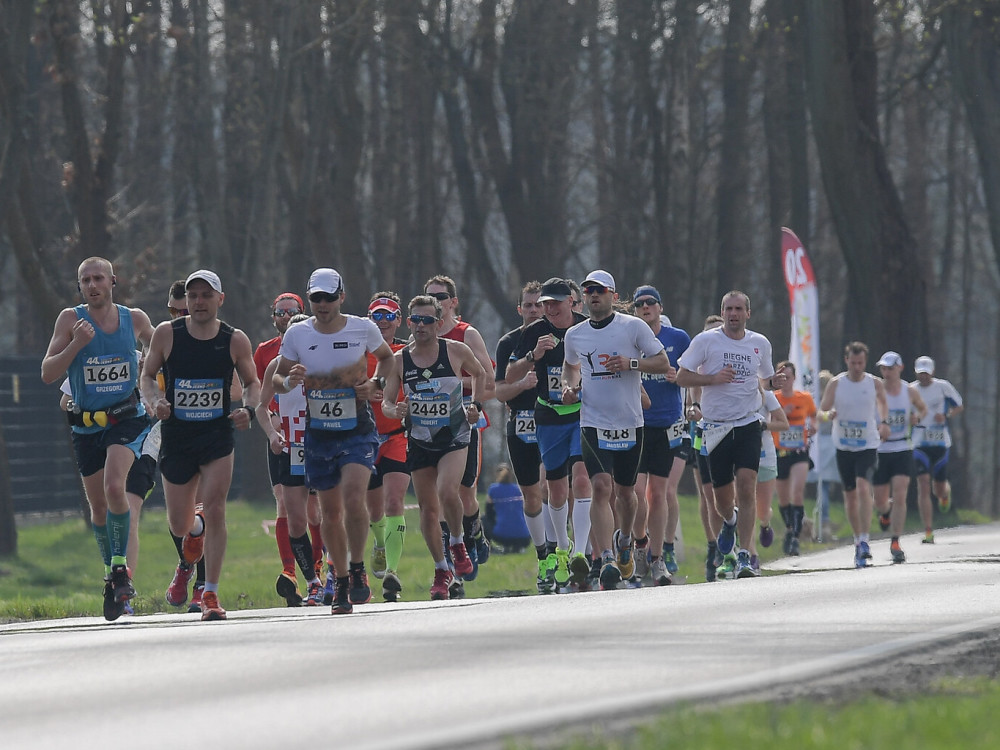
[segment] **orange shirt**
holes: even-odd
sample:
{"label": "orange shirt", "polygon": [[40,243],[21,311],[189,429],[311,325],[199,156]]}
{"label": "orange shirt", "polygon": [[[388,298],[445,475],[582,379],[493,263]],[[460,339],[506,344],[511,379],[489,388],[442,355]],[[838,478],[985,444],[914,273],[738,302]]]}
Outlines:
{"label": "orange shirt", "polygon": [[773,439],[777,449],[787,451],[804,450],[808,444],[808,438],[806,427],[808,418],[817,416],[817,408],[811,394],[807,391],[794,391],[790,397],[785,397],[779,389],[775,394],[787,417],[791,429],[780,432],[772,432]]}

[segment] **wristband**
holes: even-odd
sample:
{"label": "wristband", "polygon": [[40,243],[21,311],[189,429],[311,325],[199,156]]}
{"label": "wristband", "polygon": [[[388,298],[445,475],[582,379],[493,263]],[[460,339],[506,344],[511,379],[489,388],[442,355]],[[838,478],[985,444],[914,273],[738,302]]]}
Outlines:
{"label": "wristband", "polygon": [[525,355],[525,359],[529,362],[534,362],[535,360],[534,353],[533,355],[533,350],[529,350],[529,352]]}
{"label": "wristband", "polygon": [[247,405],[244,405],[242,408],[246,410],[248,414],[250,424],[252,424],[256,416],[254,408]]}
{"label": "wristband", "polygon": [[482,403],[476,400],[475,400],[470,403],[477,408],[477,410],[481,413],[484,411]]}

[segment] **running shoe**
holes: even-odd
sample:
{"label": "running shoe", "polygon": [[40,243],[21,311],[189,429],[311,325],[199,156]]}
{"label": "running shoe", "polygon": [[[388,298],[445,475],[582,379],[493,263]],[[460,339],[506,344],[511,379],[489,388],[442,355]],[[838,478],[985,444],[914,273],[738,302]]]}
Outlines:
{"label": "running shoe", "polygon": [[212,621],[225,620],[227,617],[226,612],[220,605],[218,598],[217,593],[213,591],[207,591],[203,594],[201,606],[201,617],[202,621]]}
{"label": "running shoe", "polygon": [[302,601],[302,598],[298,590],[296,577],[284,570],[276,579],[275,589],[278,595],[285,599],[287,607],[299,607]]}
{"label": "running shoe", "polygon": [[755,570],[758,575],[760,574],[760,565],[759,556],[753,553],[750,557],[750,563],[751,567]]}
{"label": "running shoe", "polygon": [[402,589],[400,580],[396,572],[391,570],[387,570],[382,579],[382,595],[385,602],[397,602],[400,598]]}
{"label": "running shoe", "polygon": [[868,541],[863,540],[858,544],[861,553],[863,557],[867,560],[871,560],[872,556],[869,545]]}
{"label": "running shoe", "polygon": [[[613,548],[616,554],[616,563],[622,579],[629,579],[633,577],[635,570],[632,539],[624,548],[620,542],[622,535],[620,530],[616,530],[613,537]],[[602,570],[602,580],[603,578],[603,568]]]}
{"label": "running shoe", "polygon": [[195,584],[193,591],[191,600],[188,606],[188,613],[197,613],[201,612],[201,607],[205,590],[204,584]]}
{"label": "running shoe", "polygon": [[[469,581],[475,580],[478,576],[479,566],[478,551],[474,536],[463,536],[463,541],[468,559],[473,569],[468,574],[461,574],[456,571],[456,576]],[[454,566],[454,553],[452,553],[452,561]]]}
{"label": "running shoe", "polygon": [[474,536],[477,559],[479,565],[483,565],[487,563],[491,554],[491,545],[490,541],[485,535],[481,525]]}
{"label": "running shoe", "polygon": [[752,567],[749,551],[743,550],[738,553],[735,571],[735,577],[739,579],[756,577],[760,574]]}
{"label": "running shoe", "polygon": [[114,598],[123,608],[127,601],[135,596],[135,592],[127,566],[119,564],[112,567],[111,574],[111,580],[114,590]]}
{"label": "running shoe", "polygon": [[622,583],[624,578],[622,573],[612,558],[607,558],[602,561],[600,573],[600,584],[602,590],[613,590],[618,588]]}
{"label": "running shoe", "polygon": [[706,558],[705,567],[705,572],[706,582],[713,582],[717,580],[717,570],[718,566],[714,549],[710,549]]}
{"label": "running shoe", "polygon": [[556,564],[553,573],[553,577],[557,587],[561,593],[565,593],[570,581],[569,556],[569,550],[557,549],[555,554]]}
{"label": "running shoe", "polygon": [[672,576],[679,571],[678,564],[674,550],[665,550],[663,553],[662,558],[668,573]]}
{"label": "running shoe", "polygon": [[922,540],[922,544],[934,544],[935,542],[934,536],[933,532],[927,532]]}
{"label": "running shoe", "polygon": [[373,546],[371,565],[372,573],[376,578],[381,579],[386,571],[386,556],[385,547]]}
{"label": "running shoe", "polygon": [[634,576],[641,580],[650,574],[650,558],[649,554],[648,543],[640,545],[637,541],[634,548],[634,563],[635,567]]}
{"label": "running shoe", "polygon": [[588,577],[591,567],[585,555],[581,552],[577,552],[572,555],[569,561],[570,577],[570,581],[572,585],[576,586],[578,590],[585,590],[588,586]]}
{"label": "running shoe", "polygon": [[718,578],[724,580],[731,580],[735,578],[735,571],[737,563],[737,556],[731,552],[724,555],[722,563],[717,567],[716,572]]}
{"label": "running shoe", "polygon": [[790,541],[788,554],[791,556],[800,556],[800,543],[798,537],[793,536]]}
{"label": "running shoe", "polygon": [[889,506],[885,512],[878,512],[878,520],[881,531],[888,531],[891,525],[891,514],[892,502],[891,500]]}
{"label": "running shoe", "polygon": [[465,578],[470,576],[474,579],[474,566],[469,556],[467,549],[463,541],[449,546],[450,555],[455,574],[457,576]]}
{"label": "running shoe", "polygon": [[323,603],[326,605],[332,605],[336,592],[336,579],[333,571],[328,569],[326,576],[326,580],[324,590],[324,594]]}
{"label": "running shoe", "polygon": [[358,567],[351,566],[349,573],[350,581],[348,597],[352,605],[359,605],[367,603],[371,600],[371,590],[369,586],[368,577],[362,562]]}
{"label": "running shoe", "polygon": [[130,602],[126,601],[124,605],[122,614],[132,616],[134,615],[134,610]]}
{"label": "running shoe", "polygon": [[602,566],[602,559],[598,556],[594,555],[591,560],[591,567],[587,577],[587,583],[590,589],[597,589],[600,585],[600,577]]}
{"label": "running shoe", "polygon": [[103,616],[108,621],[115,621],[122,615],[122,606],[115,598],[115,589],[110,575],[104,579],[105,583],[103,594]]}
{"label": "running shoe", "polygon": [[662,558],[656,558],[650,562],[649,572],[655,586],[665,586],[672,584],[672,579],[665,562]]}
{"label": "running shoe", "polygon": [[902,550],[898,539],[893,539],[890,545],[890,551],[892,558],[892,562],[895,564],[904,563],[906,559],[905,554]]}
{"label": "running shoe", "polygon": [[949,513],[951,506],[951,500],[950,496],[943,498],[939,498],[938,504],[938,508],[941,513]]}
{"label": "running shoe", "polygon": [[435,570],[433,582],[430,588],[430,596],[431,600],[447,600],[449,597],[449,589],[450,585],[454,579],[454,575],[447,569],[436,568]]}
{"label": "running shoe", "polygon": [[182,556],[185,562],[192,566],[203,558],[205,539],[205,527],[204,517],[202,511],[202,507],[199,503],[195,508],[195,515],[202,518],[202,533],[197,536],[192,536],[189,531],[183,538],[182,545]]}
{"label": "running shoe", "polygon": [[549,594],[554,592],[556,587],[555,572],[558,562],[557,556],[553,553],[538,561],[538,574],[536,583],[537,589],[539,594]]}
{"label": "running shoe", "polygon": [[352,585],[349,578],[339,580],[336,586],[336,592],[334,600],[331,606],[331,615],[351,614],[353,611],[353,604],[350,597],[350,592]]}
{"label": "running shoe", "polygon": [[454,577],[448,588],[448,599],[464,599],[465,597],[464,581],[460,578]]}
{"label": "running shoe", "polygon": [[861,545],[860,543],[855,546],[854,566],[857,569],[865,568],[867,565],[867,558],[862,554]]}
{"label": "running shoe", "polygon": [[787,529],[783,540],[783,544],[782,548],[783,552],[786,556],[791,554],[791,547],[792,541],[794,537],[793,533],[791,529]]}
{"label": "running shoe", "polygon": [[195,567],[184,562],[179,562],[172,580],[166,591],[165,598],[170,605],[181,607],[188,599],[188,586],[195,572]]}
{"label": "running shoe", "polygon": [[770,547],[774,539],[774,533],[773,528],[769,525],[762,525],[759,530],[759,542],[762,547],[766,548]]}
{"label": "running shoe", "polygon": [[311,607],[323,605],[324,593],[323,584],[317,579],[310,583],[308,587],[308,593],[305,601],[305,605]]}
{"label": "running shoe", "polygon": [[735,546],[737,525],[735,523],[731,525],[727,522],[723,522],[722,528],[717,539],[717,546],[720,552],[725,555],[731,552]]}

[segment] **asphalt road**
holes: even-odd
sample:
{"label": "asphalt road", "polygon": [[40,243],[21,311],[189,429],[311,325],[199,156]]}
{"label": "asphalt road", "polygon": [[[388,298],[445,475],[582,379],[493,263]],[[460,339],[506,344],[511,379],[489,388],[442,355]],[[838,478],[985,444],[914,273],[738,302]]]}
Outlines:
{"label": "asphalt road", "polygon": [[967,633],[1000,629],[1000,525],[940,531],[935,545],[920,545],[918,537],[904,537],[907,564],[891,566],[887,541],[874,542],[875,568],[855,571],[849,546],[774,564],[772,568],[796,573],[749,580],[563,596],[365,605],[349,616],[332,617],[327,610],[283,609],[231,612],[228,622],[201,623],[196,615],[158,615],[123,619],[113,624],[91,617],[0,626],[0,742],[4,748],[104,748],[121,744],[142,747],[272,748],[287,743],[352,748],[436,748],[467,745],[490,746],[512,734],[537,736],[644,714],[676,701],[754,695],[767,688],[846,670]]}

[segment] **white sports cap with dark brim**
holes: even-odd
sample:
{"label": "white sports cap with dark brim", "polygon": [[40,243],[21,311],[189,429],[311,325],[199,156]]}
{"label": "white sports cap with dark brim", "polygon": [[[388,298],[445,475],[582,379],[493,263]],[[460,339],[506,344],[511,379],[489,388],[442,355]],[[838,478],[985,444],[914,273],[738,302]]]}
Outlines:
{"label": "white sports cap with dark brim", "polygon": [[342,279],[339,273],[335,270],[331,268],[317,268],[310,276],[307,286],[307,296],[317,292],[332,294],[338,293],[342,291]]}
{"label": "white sports cap with dark brim", "polygon": [[581,288],[589,284],[595,284],[603,286],[612,291],[616,291],[616,285],[614,277],[609,272],[602,270],[595,270],[588,274],[588,275],[581,284]]}
{"label": "white sports cap with dark brim", "polygon": [[920,356],[915,360],[914,371],[917,373],[933,374],[935,370],[935,363],[933,359],[928,356]]}
{"label": "white sports cap with dark brim", "polygon": [[213,271],[205,269],[199,269],[188,276],[185,282],[185,290],[190,286],[193,281],[198,280],[204,280],[215,291],[221,294],[223,290],[220,277]]}

